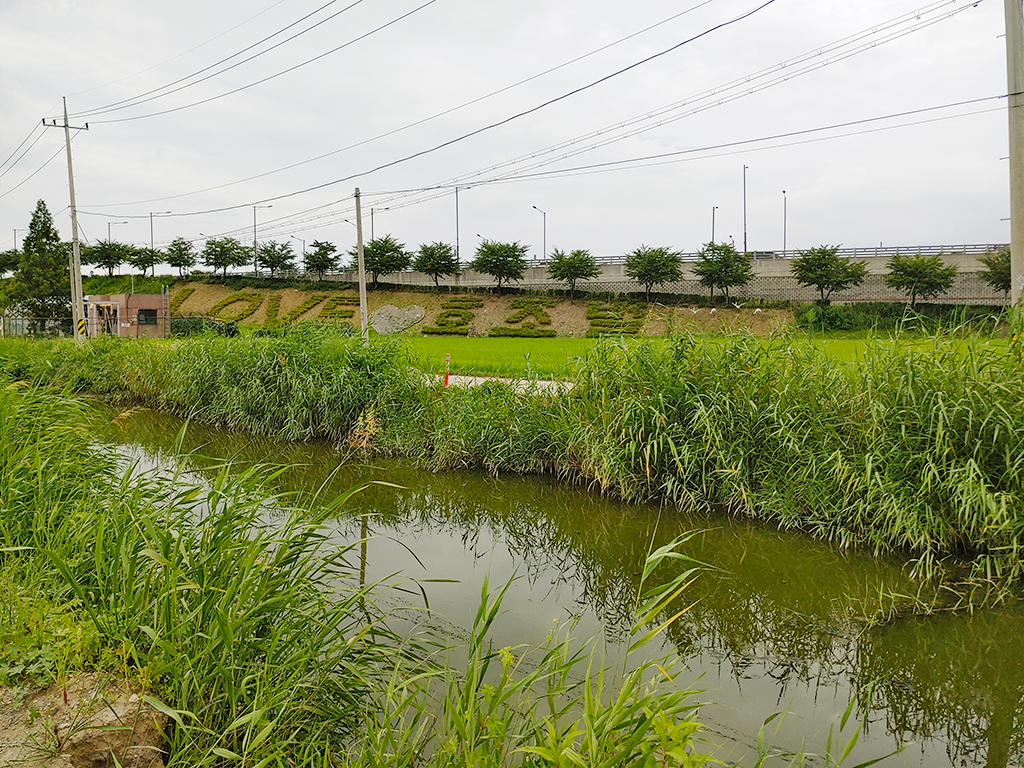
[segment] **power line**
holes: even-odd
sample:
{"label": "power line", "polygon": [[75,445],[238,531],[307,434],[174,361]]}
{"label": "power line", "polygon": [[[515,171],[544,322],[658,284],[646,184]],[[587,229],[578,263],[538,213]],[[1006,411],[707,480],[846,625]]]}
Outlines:
{"label": "power line", "polygon": [[26,178],[16,185],[0,195],[0,199],[5,197],[22,186],[41,171],[65,149],[62,145],[57,151],[38,168]]}
{"label": "power line", "polygon": [[191,74],[149,91],[102,107],[75,113],[74,117],[88,117],[132,107],[179,91],[197,84],[249,62],[291,41],[333,19],[363,2],[365,0],[356,0],[348,6],[302,31],[224,69],[172,90],[167,89],[191,79],[251,50],[310,18],[340,0],[329,0],[328,2],[294,22],[266,37],[210,65]]}
{"label": "power line", "polygon": [[[476,183],[474,179],[502,168],[513,166],[527,160],[533,161],[519,172],[531,170],[587,152],[735,100],[845,59],[932,25],[974,6],[967,6],[942,16],[921,21],[922,16],[954,4],[957,0],[939,0],[930,5],[894,18],[792,58],[674,103],[610,125],[503,162],[449,179],[450,184]],[[258,201],[264,202],[301,194],[355,178],[362,174],[355,175],[285,195]],[[685,106],[697,104],[708,99],[714,100],[709,104],[694,107],[682,114],[662,119],[652,124],[648,121]],[[639,126],[589,145],[580,145],[586,138],[598,138],[612,130],[632,125]],[[245,207],[253,203],[185,214],[180,215],[200,215]],[[573,150],[553,159],[537,159],[566,148]],[[832,58],[816,62],[815,58],[840,51]],[[870,40],[880,32],[886,33],[882,40]],[[854,49],[843,52],[843,47],[860,43]],[[340,201],[312,208],[306,212],[333,205]],[[775,78],[763,83],[756,82],[774,74]],[[899,29],[908,22],[914,22],[909,29]],[[94,207],[114,207],[119,204],[110,204]]]}
{"label": "power line", "polygon": [[[629,170],[676,162],[794,146],[925,124],[998,111],[1003,109],[982,110],[872,129],[766,147],[758,147],[714,155],[693,156],[715,150],[742,146],[894,119],[1002,99],[1007,96],[1001,95],[968,100],[794,131],[665,153],[517,176],[503,176],[478,181],[474,186],[530,181],[619,170]],[[367,196],[385,195],[382,202],[395,209],[421,204],[451,194],[451,186],[434,186],[414,189],[369,192]],[[289,216],[287,221],[267,222],[264,226],[265,231],[284,230],[316,220],[300,220]],[[334,220],[305,226],[305,230],[335,225],[339,217],[350,214],[349,208],[323,216]],[[437,193],[405,202],[398,202],[402,197],[423,192]],[[643,165],[629,165],[635,163],[646,163]]]}
{"label": "power line", "polygon": [[540,78],[602,52],[681,17],[716,0],[704,0],[687,9],[598,48],[491,92],[403,126],[329,152],[275,169],[241,179],[194,191],[167,196],[136,201],[96,205],[92,207],[115,207],[166,201],[217,190],[259,179],[321,160],[399,133],[450,114]]}
{"label": "power line", "polygon": [[[156,112],[146,114],[114,119],[93,121],[97,124],[125,122],[169,114],[211,102],[238,93],[282,76],[328,56],[365,39],[398,23],[433,4],[438,0],[426,0],[428,1],[410,11],[336,47],[300,63],[248,84],[220,94],[180,106]],[[358,4],[364,0],[357,0]]]}
{"label": "power line", "polygon": [[20,156],[10,163],[7,168],[0,172],[0,179],[17,165],[17,164],[41,139],[45,132],[41,132],[24,151]]}
{"label": "power line", "polygon": [[[761,5],[728,21],[720,23],[664,50],[640,60],[591,82],[535,106],[432,147],[377,166],[369,170],[286,194],[269,197],[258,202],[271,202],[325,188],[386,169],[432,153],[493,129],[507,124],[585,91],[702,38],[717,31],[747,19],[775,2],[777,0],[766,0]],[[247,207],[253,203],[242,205],[227,206],[219,208],[172,215],[179,216],[202,215]],[[423,7],[431,4],[437,0],[430,0]]]}
{"label": "power line", "polygon": [[219,34],[170,58],[132,74],[117,79],[104,84],[69,94],[69,98],[105,88],[125,81],[146,73],[178,59],[194,51],[199,49],[241,27],[266,13],[287,0],[278,0],[263,10]]}

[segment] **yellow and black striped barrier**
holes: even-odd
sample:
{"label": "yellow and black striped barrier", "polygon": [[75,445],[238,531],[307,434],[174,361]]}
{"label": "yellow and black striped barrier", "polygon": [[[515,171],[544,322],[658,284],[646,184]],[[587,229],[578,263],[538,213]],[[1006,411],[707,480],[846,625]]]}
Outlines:
{"label": "yellow and black striped barrier", "polygon": [[77,325],[77,331],[79,335],[85,335],[86,329],[86,321],[83,319],[79,319]]}

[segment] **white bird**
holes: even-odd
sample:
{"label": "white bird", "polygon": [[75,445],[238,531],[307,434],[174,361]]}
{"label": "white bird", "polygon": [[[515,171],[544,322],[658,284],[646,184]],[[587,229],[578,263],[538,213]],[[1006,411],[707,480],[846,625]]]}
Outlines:
{"label": "white bird", "polygon": [[761,313],[762,310],[760,308],[756,308],[753,314],[756,314],[754,315]]}
{"label": "white bird", "polygon": [[697,314],[701,310],[691,307],[689,308],[692,314]]}
{"label": "white bird", "polygon": [[716,308],[714,307],[712,307],[710,311],[711,315],[712,314],[716,313]]}
{"label": "white bird", "polygon": [[740,309],[745,306],[746,303],[741,304],[734,302],[733,301],[733,305],[736,309]]}

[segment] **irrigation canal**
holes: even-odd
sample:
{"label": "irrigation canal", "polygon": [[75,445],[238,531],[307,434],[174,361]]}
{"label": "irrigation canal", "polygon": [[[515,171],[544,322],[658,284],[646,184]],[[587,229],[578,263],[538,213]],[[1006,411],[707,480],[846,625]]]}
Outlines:
{"label": "irrigation canal", "polygon": [[684,552],[714,567],[696,580],[686,595],[694,605],[668,632],[664,650],[686,661],[679,683],[700,689],[701,716],[717,757],[750,763],[761,725],[772,713],[785,712],[764,728],[766,739],[782,750],[821,752],[852,698],[866,727],[846,765],[884,755],[906,741],[910,746],[882,764],[893,766],[1024,766],[1024,610],[1017,607],[963,614],[901,619],[870,628],[859,618],[875,612],[881,591],[910,594],[917,590],[900,561],[838,551],[799,535],[780,532],[723,516],[687,515],[674,510],[627,505],[544,478],[496,478],[473,472],[432,474],[405,462],[347,463],[339,469],[339,455],[330,445],[284,443],[190,424],[180,448],[175,448],[181,421],[149,411],[130,412],[113,421],[116,412],[97,405],[97,435],[146,467],[171,467],[187,452],[186,468],[200,479],[218,463],[294,465],[274,482],[273,491],[314,491],[326,482],[336,495],[375,479],[405,487],[372,485],[347,502],[335,536],[350,543],[370,534],[362,565],[370,581],[400,570],[413,579],[452,579],[423,585],[430,599],[432,625],[456,641],[473,620],[485,574],[493,589],[516,575],[493,633],[495,646],[540,643],[555,623],[577,618],[576,636],[603,639],[608,663],[620,659],[645,553],[652,542],[659,545],[686,531],[702,531],[685,544]]}

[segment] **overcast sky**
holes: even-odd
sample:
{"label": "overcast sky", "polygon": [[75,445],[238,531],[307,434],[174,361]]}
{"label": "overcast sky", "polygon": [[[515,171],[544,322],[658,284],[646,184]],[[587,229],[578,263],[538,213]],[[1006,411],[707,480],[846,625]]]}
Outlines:
{"label": "overcast sky", "polygon": [[850,246],[1009,242],[1005,98],[819,131],[811,130],[1005,94],[1006,87],[1002,2],[904,0],[559,0],[150,0],[0,0],[0,249],[13,246],[14,229],[26,228],[37,198],[46,200],[64,237],[71,237],[62,129],[42,128],[40,118],[59,116],[61,96],[67,96],[72,126],[90,125],[72,140],[81,233],[90,241],[107,238],[148,245],[151,212],[173,212],[153,217],[155,241],[229,234],[252,243],[253,204],[274,206],[258,210],[259,239],[329,240],[347,251],[354,241],[352,190],[362,187],[366,230],[374,207],[374,235],[391,234],[408,245],[456,240],[455,186],[459,189],[459,244],[464,261],[482,238],[524,241],[540,256],[546,211],[548,248],[587,248],[597,255],[621,254],[644,243],[692,251],[710,239],[715,205],[715,239],[743,244],[743,166],[746,170],[747,237],[750,250],[782,250],[786,199],[788,249],[831,243]]}

